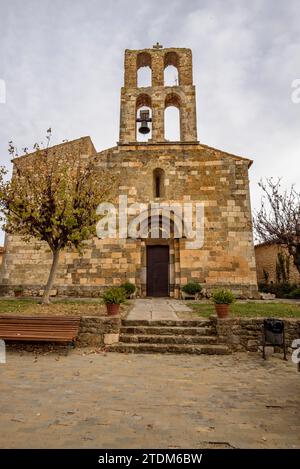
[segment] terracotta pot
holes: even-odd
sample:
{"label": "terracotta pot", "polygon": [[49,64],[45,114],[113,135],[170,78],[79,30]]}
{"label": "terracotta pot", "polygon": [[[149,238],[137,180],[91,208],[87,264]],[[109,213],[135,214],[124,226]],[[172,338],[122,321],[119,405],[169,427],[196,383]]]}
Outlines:
{"label": "terracotta pot", "polygon": [[14,293],[15,297],[21,297],[23,294],[23,292],[21,291],[15,291]]}
{"label": "terracotta pot", "polygon": [[107,314],[110,316],[114,315],[118,315],[119,314],[120,306],[119,304],[108,304],[106,305],[107,307]]}
{"label": "terracotta pot", "polygon": [[229,316],[229,305],[227,304],[215,304],[215,309],[217,314],[219,318],[225,318]]}

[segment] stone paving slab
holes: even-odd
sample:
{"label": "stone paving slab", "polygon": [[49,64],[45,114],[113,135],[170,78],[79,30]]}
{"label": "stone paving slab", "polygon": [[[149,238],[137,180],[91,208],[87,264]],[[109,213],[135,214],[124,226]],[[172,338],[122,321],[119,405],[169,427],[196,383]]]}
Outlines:
{"label": "stone paving slab", "polygon": [[191,308],[190,308],[181,301],[179,300],[172,300],[174,301],[170,301],[169,303],[172,309],[176,312],[190,312],[192,311]]}
{"label": "stone paving slab", "polygon": [[136,299],[133,306],[127,318],[129,320],[146,320],[150,321],[155,320],[180,320],[175,312],[187,312],[191,311],[183,302],[179,300],[175,300],[159,298],[152,298],[150,299]]}
{"label": "stone paving slab", "polygon": [[240,448],[300,448],[300,376],[291,360],[285,362],[279,357],[271,357],[265,362],[259,354],[246,353],[220,357],[207,356],[137,355],[107,354],[76,349],[65,356],[55,354],[41,355],[25,352],[21,355],[14,351],[8,351],[6,365],[0,365],[0,448],[7,448]]}

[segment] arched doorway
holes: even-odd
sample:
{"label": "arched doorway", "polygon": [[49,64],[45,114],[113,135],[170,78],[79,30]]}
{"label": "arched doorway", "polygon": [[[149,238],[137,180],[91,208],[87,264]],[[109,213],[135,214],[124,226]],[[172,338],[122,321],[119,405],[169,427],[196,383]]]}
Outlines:
{"label": "arched doorway", "polygon": [[173,216],[168,222],[162,215],[154,216],[150,219],[145,212],[145,218],[141,223],[141,290],[142,296],[164,297],[168,296],[173,297],[178,297],[178,292],[180,288],[180,275],[179,271],[175,269],[175,264],[179,265],[179,241],[180,225],[180,220],[175,220]]}

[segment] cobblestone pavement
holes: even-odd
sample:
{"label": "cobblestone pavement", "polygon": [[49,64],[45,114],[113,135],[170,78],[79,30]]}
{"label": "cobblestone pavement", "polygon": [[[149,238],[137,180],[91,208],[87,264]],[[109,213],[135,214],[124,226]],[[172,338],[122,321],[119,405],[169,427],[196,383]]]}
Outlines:
{"label": "cobblestone pavement", "polygon": [[163,448],[222,448],[226,447],[245,448],[300,448],[300,375],[291,361],[285,363],[280,356],[270,357],[265,363],[258,354],[244,353],[220,357],[210,356],[138,355],[108,354],[76,349],[67,356],[51,353],[47,355],[24,352],[8,351],[6,364],[0,366],[0,448],[7,448]]}
{"label": "cobblestone pavement", "polygon": [[189,312],[192,310],[187,306],[182,302],[184,301],[161,298],[150,298],[148,299],[135,299],[133,307],[129,313],[127,319],[132,320],[176,320],[180,319],[175,312]]}

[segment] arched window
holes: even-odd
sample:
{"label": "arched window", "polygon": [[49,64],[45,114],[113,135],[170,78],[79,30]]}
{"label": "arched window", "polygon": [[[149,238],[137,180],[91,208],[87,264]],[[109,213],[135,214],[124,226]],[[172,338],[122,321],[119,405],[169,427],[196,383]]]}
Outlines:
{"label": "arched window", "polygon": [[179,97],[177,94],[171,93],[166,98],[165,103],[164,126],[165,140],[170,141],[181,141],[181,131],[180,112],[181,102]]}
{"label": "arched window", "polygon": [[137,55],[137,86],[140,87],[150,87],[152,83],[151,57],[152,56],[148,53],[143,52]]}
{"label": "arched window", "polygon": [[180,81],[179,76],[179,58],[177,53],[171,51],[166,54],[164,58],[164,85],[167,86],[178,86]]}
{"label": "arched window", "polygon": [[156,168],[153,172],[153,194],[155,198],[160,198],[165,196],[165,175],[164,170],[160,168]]}
{"label": "arched window", "polygon": [[[151,97],[148,95],[143,93],[137,97],[136,104],[136,118],[140,121],[143,116],[145,116],[145,111],[148,115],[149,119],[152,119],[152,106]],[[149,129],[149,133],[141,133],[139,129],[143,126],[143,122],[137,122],[136,127],[136,140],[139,142],[146,142],[152,138],[152,122],[147,122],[146,125]]]}
{"label": "arched window", "polygon": [[169,66],[167,66],[164,71],[164,86],[178,86],[179,82],[178,76],[178,72],[177,68],[171,65]]}

